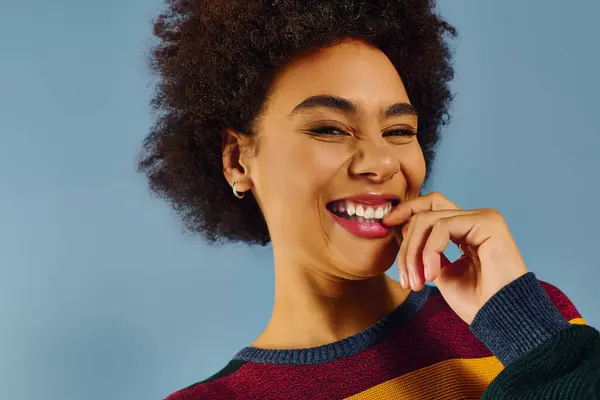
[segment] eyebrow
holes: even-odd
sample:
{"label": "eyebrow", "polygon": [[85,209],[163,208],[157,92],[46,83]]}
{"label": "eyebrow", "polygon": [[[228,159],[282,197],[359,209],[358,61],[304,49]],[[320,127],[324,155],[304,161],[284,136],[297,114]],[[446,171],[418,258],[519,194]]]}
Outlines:
{"label": "eyebrow", "polygon": [[409,116],[417,119],[418,115],[415,109],[411,104],[407,103],[395,103],[386,108],[381,115],[385,118],[404,116]]}
{"label": "eyebrow", "polygon": [[[290,117],[297,113],[320,108],[350,114],[358,114],[359,106],[347,99],[342,97],[330,95],[315,95],[304,100],[293,109],[289,116]],[[395,103],[380,111],[383,118],[406,116],[417,118],[418,115],[414,107],[408,103]]]}

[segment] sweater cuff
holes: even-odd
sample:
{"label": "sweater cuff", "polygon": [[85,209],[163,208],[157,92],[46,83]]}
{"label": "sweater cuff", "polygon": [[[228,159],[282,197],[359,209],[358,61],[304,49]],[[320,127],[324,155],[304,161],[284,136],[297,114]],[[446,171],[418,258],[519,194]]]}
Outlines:
{"label": "sweater cuff", "polygon": [[499,360],[506,366],[538,346],[558,332],[571,326],[569,322],[561,315],[548,296],[533,273],[527,273],[504,287],[487,301],[475,316],[470,328],[477,338],[486,345]]}

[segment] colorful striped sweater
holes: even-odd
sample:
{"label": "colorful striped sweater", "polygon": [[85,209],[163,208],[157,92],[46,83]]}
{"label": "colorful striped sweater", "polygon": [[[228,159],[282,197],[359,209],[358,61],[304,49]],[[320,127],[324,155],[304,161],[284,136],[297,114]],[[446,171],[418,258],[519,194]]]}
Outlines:
{"label": "colorful striped sweater", "polygon": [[420,292],[415,292],[389,316],[356,335],[334,343],[315,348],[290,350],[267,350],[248,347],[241,350],[225,368],[210,378],[172,394],[166,400],[298,399],[341,399],[364,400],[387,399],[468,399],[491,398],[556,398],[565,399],[600,398],[594,390],[600,390],[600,340],[598,331],[587,326],[569,299],[554,286],[540,282],[530,273],[505,287],[484,305],[470,326],[463,322],[449,307],[435,287],[428,286]]}

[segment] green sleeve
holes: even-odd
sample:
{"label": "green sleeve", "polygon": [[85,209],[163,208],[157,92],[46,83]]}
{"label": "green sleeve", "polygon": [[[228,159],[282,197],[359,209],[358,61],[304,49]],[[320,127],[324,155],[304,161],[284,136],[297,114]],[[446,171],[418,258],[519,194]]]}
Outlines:
{"label": "green sleeve", "polygon": [[489,399],[600,399],[600,333],[592,327],[579,325],[575,325],[559,332],[539,346],[524,355],[507,366],[488,387],[481,399]]}

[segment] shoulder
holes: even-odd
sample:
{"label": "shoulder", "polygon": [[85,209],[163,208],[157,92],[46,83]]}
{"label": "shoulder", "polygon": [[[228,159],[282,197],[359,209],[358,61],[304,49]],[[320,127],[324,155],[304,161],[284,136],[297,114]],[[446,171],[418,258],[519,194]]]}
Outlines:
{"label": "shoulder", "polygon": [[235,380],[235,374],[246,362],[232,359],[226,366],[216,373],[208,378],[193,384],[175,392],[168,396],[165,400],[213,400],[230,399],[228,386],[231,384],[232,379]]}
{"label": "shoulder", "polygon": [[567,320],[572,323],[581,324],[585,323],[582,318],[579,312],[575,306],[567,296],[560,289],[553,285],[544,281],[539,280],[540,284],[550,299],[563,317]]}

